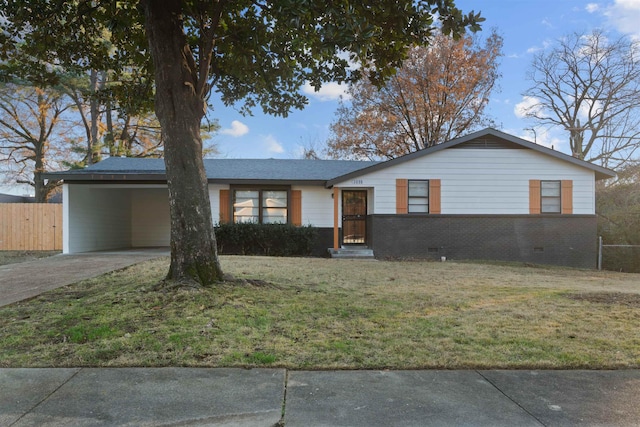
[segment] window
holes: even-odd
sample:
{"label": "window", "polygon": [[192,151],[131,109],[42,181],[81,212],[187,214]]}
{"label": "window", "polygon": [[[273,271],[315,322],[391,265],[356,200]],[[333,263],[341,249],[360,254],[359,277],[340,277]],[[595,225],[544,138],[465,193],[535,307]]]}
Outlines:
{"label": "window", "polygon": [[408,213],[429,213],[429,180],[408,180]]}
{"label": "window", "polygon": [[262,191],[262,223],[287,223],[287,191]]}
{"label": "window", "polygon": [[238,189],[234,191],[233,206],[233,219],[235,223],[241,223],[248,222],[268,224],[277,223],[287,223],[288,217],[288,190],[270,190]]}
{"label": "window", "polygon": [[540,184],[541,213],[561,213],[561,181],[541,181]]}

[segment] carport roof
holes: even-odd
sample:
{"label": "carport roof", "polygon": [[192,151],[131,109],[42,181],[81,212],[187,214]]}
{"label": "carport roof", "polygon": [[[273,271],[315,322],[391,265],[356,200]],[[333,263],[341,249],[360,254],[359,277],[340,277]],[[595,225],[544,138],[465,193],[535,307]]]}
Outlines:
{"label": "carport roof", "polygon": [[[208,182],[241,183],[250,184],[254,183],[275,182],[290,183],[301,182],[322,185],[327,181],[379,163],[370,161],[323,160],[298,159],[205,159],[204,163]],[[61,179],[67,181],[166,181],[164,160],[160,159],[112,157],[83,169],[45,173],[44,177],[50,179]]]}

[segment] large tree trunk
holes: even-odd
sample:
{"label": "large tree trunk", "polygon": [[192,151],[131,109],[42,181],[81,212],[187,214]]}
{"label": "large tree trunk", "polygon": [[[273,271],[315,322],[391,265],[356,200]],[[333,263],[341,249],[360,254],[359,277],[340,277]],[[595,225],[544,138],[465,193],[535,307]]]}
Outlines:
{"label": "large tree trunk", "polygon": [[207,181],[202,158],[202,142],[200,134],[201,119],[204,115],[205,101],[194,93],[197,82],[197,69],[183,30],[180,0],[145,0],[144,5],[147,35],[155,69],[156,99],[156,113],[165,138],[164,154],[169,193],[171,224],[171,264],[167,280],[187,285],[197,283],[203,286],[208,286],[222,279],[222,272],[218,259],[209,198]]}

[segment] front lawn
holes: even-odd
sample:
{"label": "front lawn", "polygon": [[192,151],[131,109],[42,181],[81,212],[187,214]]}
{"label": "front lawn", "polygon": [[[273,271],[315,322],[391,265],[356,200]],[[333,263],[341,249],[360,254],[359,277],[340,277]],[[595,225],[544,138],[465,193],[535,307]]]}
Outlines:
{"label": "front lawn", "polygon": [[223,269],[237,278],[252,279],[240,284],[227,284],[201,291],[154,292],[150,290],[168,270],[168,259],[154,260],[47,293],[32,300],[0,308],[0,367],[140,366],[273,367],[309,369],[530,368],[640,368],[640,275],[555,268],[444,262],[391,262],[300,258],[222,257]]}

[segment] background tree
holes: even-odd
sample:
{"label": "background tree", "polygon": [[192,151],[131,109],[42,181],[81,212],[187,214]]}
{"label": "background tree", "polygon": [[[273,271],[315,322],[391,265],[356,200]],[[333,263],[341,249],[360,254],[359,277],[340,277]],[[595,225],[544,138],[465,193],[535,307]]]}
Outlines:
{"label": "background tree", "polygon": [[80,117],[85,130],[86,140],[86,145],[83,151],[85,154],[83,161],[83,165],[90,165],[100,160],[100,137],[103,132],[100,125],[102,111],[98,94],[103,90],[107,79],[107,73],[104,71],[90,70],[87,78],[83,75],[73,78],[68,78],[63,84],[66,93],[73,101]]}
{"label": "background tree", "polygon": [[[377,64],[368,77],[379,83],[406,57],[406,46],[427,43],[434,31],[434,15],[440,20],[442,32],[460,34],[468,26],[477,31],[480,15],[463,15],[452,0],[383,0],[375,2],[338,2],[286,0],[263,1],[257,0],[226,1],[172,0],[51,2],[47,0],[1,0],[0,7],[6,17],[0,24],[0,60],[19,65],[25,55],[73,67],[107,70],[122,77],[130,64],[153,71],[155,82],[155,111],[162,128],[171,218],[171,263],[167,280],[174,283],[209,285],[221,279],[222,273],[218,260],[206,178],[202,158],[201,121],[205,114],[208,96],[214,87],[226,105],[243,99],[246,112],[259,104],[265,113],[284,116],[293,108],[302,108],[308,100],[298,91],[307,81],[317,89],[325,81],[348,81],[357,78],[342,54],[347,51],[354,61]],[[108,29],[109,47],[97,41],[104,39]]]}
{"label": "background tree", "polygon": [[26,87],[16,84],[5,84],[0,87],[0,163],[2,163],[6,179],[17,183],[28,184],[34,189],[36,203],[44,203],[60,184],[59,180],[45,182],[41,175],[45,171],[58,170],[62,169],[65,161],[72,159],[72,139],[68,138],[69,125],[63,121],[63,115],[71,106],[70,100],[65,97],[63,93],[54,89],[43,89],[35,87]]}
{"label": "background tree", "polygon": [[540,52],[534,58],[528,78],[534,85],[523,94],[536,100],[526,111],[527,115],[541,124],[566,130],[569,135],[570,146],[573,156],[608,167],[622,165],[634,156],[640,144],[640,46],[640,42],[627,37],[610,39],[601,31],[597,30],[587,34],[572,34],[560,40],[550,50]]}
{"label": "background tree", "polygon": [[[598,230],[605,244],[640,245],[640,163],[627,163],[618,173],[618,177],[616,181],[607,185],[602,184],[597,188],[596,209],[598,216]],[[604,248],[603,255],[603,264],[607,269],[631,272],[640,272],[640,248]]]}
{"label": "background tree", "polygon": [[342,102],[337,112],[337,117],[331,127],[332,133],[328,142],[328,154],[335,158],[372,159],[390,159],[450,140],[479,127],[484,127],[490,122],[483,113],[499,76],[498,60],[502,53],[502,38],[493,31],[482,45],[477,38],[467,35],[458,40],[443,34],[434,36],[429,47],[417,46],[412,48],[402,65],[380,90],[367,78],[351,85],[348,92],[351,96],[351,100]]}
{"label": "background tree", "polygon": [[[105,156],[150,157],[162,157],[163,142],[159,124],[151,108],[151,103],[142,103],[136,99],[138,95],[147,96],[151,87],[149,82],[137,84],[149,86],[142,89],[129,85],[123,87],[117,82],[111,81],[110,72],[90,70],[80,75],[63,75],[60,84],[64,91],[72,100],[85,136],[83,145],[78,145],[78,152],[83,153],[83,160],[74,166],[83,167],[99,161]],[[133,88],[134,93],[118,94],[124,90],[131,91]]]}

